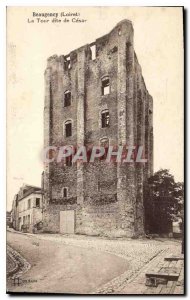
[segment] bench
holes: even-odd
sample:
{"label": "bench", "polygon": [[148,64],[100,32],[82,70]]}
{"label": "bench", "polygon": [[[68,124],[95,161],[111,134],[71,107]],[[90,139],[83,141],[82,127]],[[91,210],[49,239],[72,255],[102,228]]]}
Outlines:
{"label": "bench", "polygon": [[156,287],[160,284],[167,284],[168,281],[177,281],[179,277],[179,274],[177,273],[173,273],[155,272],[149,272],[145,274],[146,276],[146,281],[145,285],[148,286]]}
{"label": "bench", "polygon": [[163,259],[166,261],[173,261],[184,260],[184,256],[183,255],[179,256],[172,256],[174,255],[166,257]]}

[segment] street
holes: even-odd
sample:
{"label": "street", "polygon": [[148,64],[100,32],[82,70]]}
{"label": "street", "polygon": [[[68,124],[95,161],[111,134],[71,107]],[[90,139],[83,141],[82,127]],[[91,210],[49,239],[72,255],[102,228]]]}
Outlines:
{"label": "street", "polygon": [[[24,281],[21,285],[13,285],[9,278],[7,285],[7,290],[11,292],[32,292],[63,293],[89,294],[92,293],[110,293],[120,291],[124,285],[126,294],[126,283],[142,268],[161,253],[180,253],[180,244],[178,241],[166,240],[136,240],[124,239],[112,240],[104,238],[83,236],[65,236],[58,234],[24,234],[8,231],[7,234],[7,244],[23,256],[31,265],[30,269],[21,276]],[[138,287],[134,289],[138,294]]]}

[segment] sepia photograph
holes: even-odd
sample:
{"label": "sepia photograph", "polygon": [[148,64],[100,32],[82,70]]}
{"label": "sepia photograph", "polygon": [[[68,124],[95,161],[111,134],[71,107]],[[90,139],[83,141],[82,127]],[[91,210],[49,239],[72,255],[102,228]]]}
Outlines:
{"label": "sepia photograph", "polygon": [[94,6],[6,6],[7,92],[7,189],[6,214],[6,293],[11,294],[26,293],[88,295],[184,295],[184,89],[184,8],[179,6],[162,7]]}

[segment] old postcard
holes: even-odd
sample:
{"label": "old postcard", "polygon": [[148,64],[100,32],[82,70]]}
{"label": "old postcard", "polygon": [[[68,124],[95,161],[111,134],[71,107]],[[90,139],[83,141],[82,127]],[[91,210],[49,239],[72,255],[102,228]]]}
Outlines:
{"label": "old postcard", "polygon": [[63,7],[51,6],[19,7],[7,6],[7,182],[7,293],[103,294],[154,295],[184,294],[184,151],[184,64],[183,7]]}

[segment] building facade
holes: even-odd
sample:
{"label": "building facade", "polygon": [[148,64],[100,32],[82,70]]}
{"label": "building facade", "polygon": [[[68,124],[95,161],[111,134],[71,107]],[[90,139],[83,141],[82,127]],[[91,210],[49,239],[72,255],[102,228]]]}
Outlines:
{"label": "building facade", "polygon": [[28,232],[34,232],[36,227],[39,222],[42,222],[42,193],[41,188],[32,186],[30,185],[22,185],[24,186],[20,188],[19,192],[15,196],[13,200],[12,209],[12,220],[13,228],[16,230],[20,231],[24,230]]}
{"label": "building facade", "polygon": [[17,225],[18,221],[18,195],[17,193],[14,197],[12,204],[11,217],[12,225],[15,230],[18,230],[18,223]]}
{"label": "building facade", "polygon": [[11,226],[12,222],[11,213],[11,211],[6,211],[6,224],[7,226]]}
{"label": "building facade", "polygon": [[71,162],[68,158],[59,163],[54,161],[45,164],[43,182],[44,190],[43,213],[43,225],[45,231],[94,235],[121,236],[133,237],[144,234],[144,219],[143,190],[148,178],[153,173],[153,101],[146,88],[141,69],[134,50],[134,35],[132,23],[127,20],[123,20],[115,26],[111,32],[93,42],[73,51],[69,55],[55,56],[49,57],[45,75],[44,139],[44,147],[70,145],[74,147],[84,146],[89,149],[93,146],[103,145],[117,147],[118,145],[143,146],[144,154],[147,159],[146,163],[131,162],[126,164],[118,163],[108,163],[103,159],[91,163]]}

